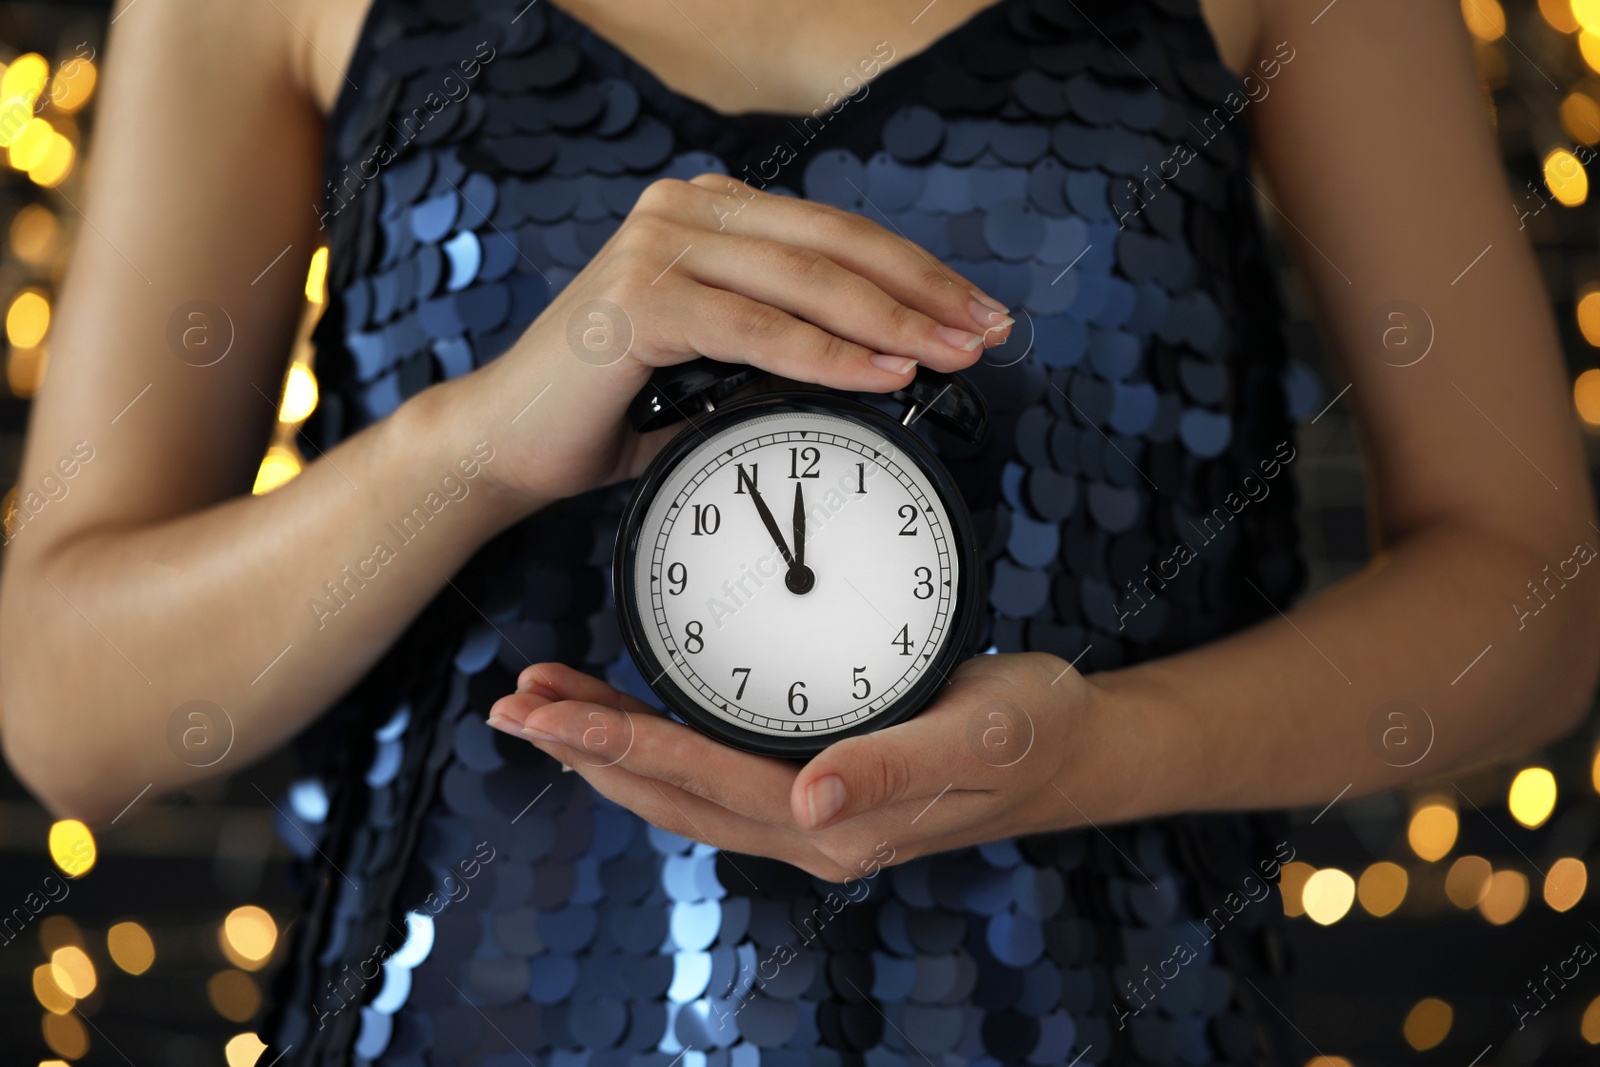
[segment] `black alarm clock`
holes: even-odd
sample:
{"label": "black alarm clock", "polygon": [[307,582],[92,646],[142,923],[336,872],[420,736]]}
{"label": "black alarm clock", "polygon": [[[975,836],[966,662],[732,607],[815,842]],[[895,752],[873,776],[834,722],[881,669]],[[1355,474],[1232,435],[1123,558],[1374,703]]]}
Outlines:
{"label": "black alarm clock", "polygon": [[639,478],[621,519],[612,572],[620,632],[636,665],[664,706],[691,726],[733,747],[770,756],[805,758],[838,740],[905,721],[929,702],[980,637],[983,567],[963,498],[943,464],[911,427],[922,417],[974,444],[985,435],[988,420],[980,395],[962,377],[925,370],[887,402],[903,406],[898,419],[852,396],[818,388],[785,389],[730,399],[763,376],[747,366],[701,360],[657,371],[630,407],[630,421],[641,432],[689,421]]}

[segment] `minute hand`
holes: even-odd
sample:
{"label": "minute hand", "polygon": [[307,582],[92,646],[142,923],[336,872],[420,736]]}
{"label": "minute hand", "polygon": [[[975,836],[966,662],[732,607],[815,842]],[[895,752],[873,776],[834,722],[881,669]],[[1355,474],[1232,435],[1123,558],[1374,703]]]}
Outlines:
{"label": "minute hand", "polygon": [[795,559],[785,541],[773,515],[756,487],[755,482],[749,478],[741,466],[738,473],[740,488],[747,490],[752,499],[765,526],[790,569],[796,568]]}

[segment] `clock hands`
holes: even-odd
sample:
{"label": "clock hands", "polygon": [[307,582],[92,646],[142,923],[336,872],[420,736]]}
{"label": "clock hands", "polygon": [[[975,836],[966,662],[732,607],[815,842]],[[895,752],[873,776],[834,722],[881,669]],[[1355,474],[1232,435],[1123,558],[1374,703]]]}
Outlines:
{"label": "clock hands", "polygon": [[[739,487],[750,495],[766,528],[788,566],[785,583],[791,592],[801,596],[814,586],[814,573],[795,557],[786,543],[775,519],[760,493],[753,478],[747,475],[743,467],[738,467]],[[797,485],[796,534],[803,560],[803,541],[799,540],[803,532],[803,514]]]}
{"label": "clock hands", "polygon": [[786,585],[792,592],[802,595],[813,587],[815,579],[813,571],[805,565],[805,543],[806,539],[805,514],[802,486],[797,480],[793,516],[794,559],[786,579]]}

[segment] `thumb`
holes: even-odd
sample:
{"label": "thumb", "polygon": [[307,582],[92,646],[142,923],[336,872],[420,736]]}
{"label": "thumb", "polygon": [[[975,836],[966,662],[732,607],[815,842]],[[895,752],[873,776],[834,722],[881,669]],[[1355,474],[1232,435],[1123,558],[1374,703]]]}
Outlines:
{"label": "thumb", "polygon": [[815,831],[902,800],[935,796],[952,785],[957,772],[966,762],[958,740],[954,746],[932,717],[925,715],[877,732],[838,741],[810,761],[795,780],[791,790],[791,811],[799,827]]}

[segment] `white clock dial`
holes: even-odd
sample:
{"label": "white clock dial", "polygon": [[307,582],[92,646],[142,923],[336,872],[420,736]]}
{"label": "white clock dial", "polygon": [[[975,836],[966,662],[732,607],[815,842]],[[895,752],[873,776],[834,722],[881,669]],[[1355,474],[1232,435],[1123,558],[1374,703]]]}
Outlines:
{"label": "white clock dial", "polygon": [[[778,412],[735,423],[706,438],[670,472],[646,510],[635,549],[632,590],[648,643],[665,676],[705,711],[749,732],[787,737],[831,733],[857,726],[896,702],[924,675],[953,636],[952,614],[961,578],[951,517],[923,468],[877,432],[852,419],[817,412]],[[795,539],[797,491],[804,517],[803,539]]]}

